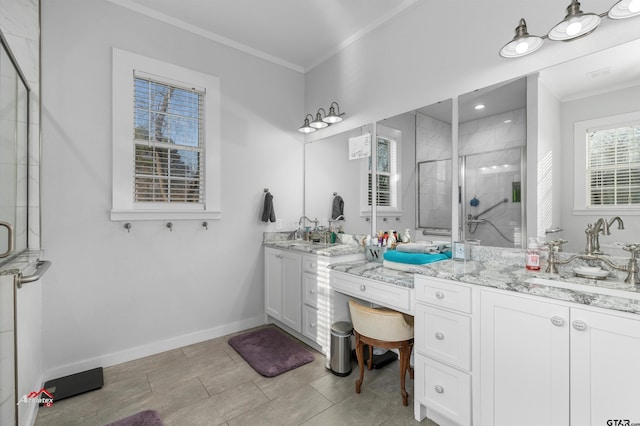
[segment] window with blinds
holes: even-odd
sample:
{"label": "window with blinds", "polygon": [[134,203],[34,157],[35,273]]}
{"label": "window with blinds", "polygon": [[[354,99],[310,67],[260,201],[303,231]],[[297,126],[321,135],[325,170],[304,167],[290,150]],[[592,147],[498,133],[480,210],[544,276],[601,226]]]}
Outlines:
{"label": "window with blinds", "polygon": [[133,80],[134,115],[133,120],[134,168],[134,203],[192,203],[205,204],[204,123],[204,91],[179,86],[156,80],[144,75],[135,74]]}
{"label": "window with blinds", "polygon": [[607,206],[640,205],[640,124],[587,132],[587,154],[586,158],[587,188],[587,194],[589,206]]}
{"label": "window with blinds", "polygon": [[[377,154],[376,191],[376,205],[380,207],[397,207],[397,191],[394,177],[397,172],[397,145],[396,141],[382,137],[377,137]],[[368,192],[368,205],[372,206],[372,184],[371,161],[369,159]]]}

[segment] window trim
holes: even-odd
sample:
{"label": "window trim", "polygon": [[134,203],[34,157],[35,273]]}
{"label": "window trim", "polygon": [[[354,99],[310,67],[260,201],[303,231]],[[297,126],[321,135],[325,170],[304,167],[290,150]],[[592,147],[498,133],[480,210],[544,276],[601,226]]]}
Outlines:
{"label": "window trim", "polygon": [[580,215],[618,214],[631,215],[640,215],[640,209],[635,205],[623,205],[611,206],[603,205],[589,206],[587,202],[587,150],[586,135],[589,130],[595,130],[618,127],[640,122],[640,111],[628,113],[577,122],[574,123],[574,197],[573,215]]}
{"label": "window trim", "polygon": [[[112,206],[110,217],[112,221],[127,220],[168,220],[191,219],[220,219],[222,214],[221,203],[221,183],[220,98],[220,83],[217,77],[119,49],[113,47],[112,82],[112,132]],[[205,193],[204,204],[174,203],[148,205],[134,202],[134,146],[132,142],[133,122],[133,86],[134,70],[157,77],[160,81],[194,87],[206,90],[204,109],[205,141],[204,145]]]}

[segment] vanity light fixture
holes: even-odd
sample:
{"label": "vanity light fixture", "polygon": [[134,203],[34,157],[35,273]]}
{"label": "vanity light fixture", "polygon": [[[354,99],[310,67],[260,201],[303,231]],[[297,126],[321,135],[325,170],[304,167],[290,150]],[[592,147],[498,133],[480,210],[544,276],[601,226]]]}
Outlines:
{"label": "vanity light fixture", "polygon": [[326,112],[323,108],[319,108],[318,112],[317,112],[315,120],[310,123],[310,126],[316,129],[319,129],[324,128],[329,126],[329,123],[323,121],[320,110],[324,115],[326,119]]}
{"label": "vanity light fixture", "polygon": [[[303,125],[297,130],[302,133],[312,133],[319,129],[327,127],[331,125],[343,121],[342,116],[346,113],[340,113],[339,105],[335,102],[332,102],[329,108],[329,112],[328,114],[324,108],[319,108],[314,119],[313,115],[309,114],[306,115]],[[311,121],[309,121],[309,117],[311,117]]]}
{"label": "vanity light fixture", "polygon": [[303,126],[301,126],[298,130],[299,132],[304,133],[311,133],[316,131],[316,128],[311,127],[310,124],[308,117],[311,117],[312,121],[313,120],[313,116],[311,114],[307,114],[304,121]]}
{"label": "vanity light fixture", "polygon": [[599,14],[595,13],[584,13],[580,8],[579,0],[572,0],[567,9],[567,13],[564,19],[553,27],[546,36],[528,35],[525,19],[521,19],[515,30],[515,37],[500,50],[500,56],[507,58],[514,58],[524,56],[538,50],[542,45],[544,38],[557,41],[570,41],[588,35],[597,29],[603,17],[607,16],[612,19],[623,19],[640,15],[640,0],[620,0],[607,12]]}
{"label": "vanity light fixture", "polygon": [[[340,113],[339,106],[336,102],[332,102],[329,109],[329,113],[322,119],[326,123],[332,124],[337,123],[342,121],[344,119],[340,116],[344,115],[344,113]],[[334,108],[334,104],[337,109],[338,113]]]}

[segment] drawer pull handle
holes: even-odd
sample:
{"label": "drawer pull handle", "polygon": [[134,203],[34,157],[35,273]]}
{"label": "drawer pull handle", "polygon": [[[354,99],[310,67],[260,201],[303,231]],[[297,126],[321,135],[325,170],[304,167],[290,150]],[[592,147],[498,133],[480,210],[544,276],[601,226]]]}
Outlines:
{"label": "drawer pull handle", "polygon": [[574,329],[580,331],[584,331],[587,327],[586,323],[580,320],[577,320],[572,323]]}
{"label": "drawer pull handle", "polygon": [[281,259],[283,258],[283,255],[281,254],[276,254],[276,256],[274,257]]}
{"label": "drawer pull handle", "polygon": [[309,290],[310,294],[315,294],[315,290],[311,289]]}
{"label": "drawer pull handle", "polygon": [[443,392],[444,394],[444,388],[440,385],[436,385],[434,388],[436,393],[442,394]]}
{"label": "drawer pull handle", "polygon": [[436,332],[435,334],[435,338],[438,340],[443,340],[445,337],[443,333],[441,332]]}
{"label": "drawer pull handle", "polygon": [[315,328],[315,323],[311,323],[310,326],[311,328]]}
{"label": "drawer pull handle", "polygon": [[557,316],[553,316],[551,319],[551,323],[555,326],[559,327],[563,326],[564,322],[564,321],[561,317]]}
{"label": "drawer pull handle", "polygon": [[441,299],[445,298],[444,297],[444,293],[440,291],[437,291],[435,294],[436,298]]}
{"label": "drawer pull handle", "polygon": [[366,290],[366,286],[364,284],[360,286],[360,290],[364,292]]}

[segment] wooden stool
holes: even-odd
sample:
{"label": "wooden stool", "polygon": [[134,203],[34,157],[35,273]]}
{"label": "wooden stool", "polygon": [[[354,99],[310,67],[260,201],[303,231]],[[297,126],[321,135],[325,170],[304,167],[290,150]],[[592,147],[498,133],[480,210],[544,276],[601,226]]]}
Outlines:
{"label": "wooden stool", "polygon": [[367,365],[368,369],[372,370],[373,346],[385,349],[399,349],[400,355],[400,385],[403,405],[408,407],[408,394],[405,388],[405,380],[407,371],[413,380],[413,370],[410,366],[410,358],[414,342],[414,337],[413,317],[406,318],[404,314],[390,309],[382,308],[369,308],[350,300],[349,305],[354,332],[356,339],[356,354],[360,370],[359,377],[356,383],[356,393],[360,393],[364,376],[364,358],[363,347],[366,343],[369,347],[369,356]]}

